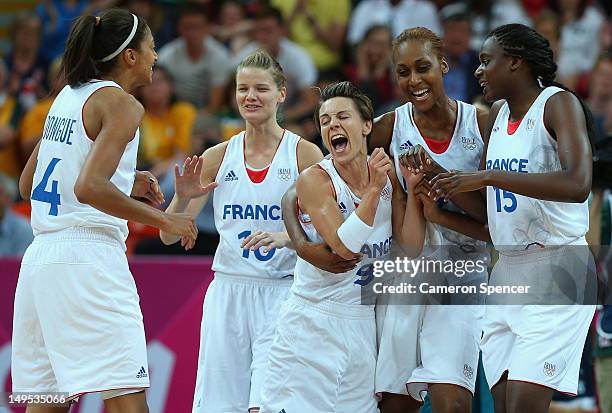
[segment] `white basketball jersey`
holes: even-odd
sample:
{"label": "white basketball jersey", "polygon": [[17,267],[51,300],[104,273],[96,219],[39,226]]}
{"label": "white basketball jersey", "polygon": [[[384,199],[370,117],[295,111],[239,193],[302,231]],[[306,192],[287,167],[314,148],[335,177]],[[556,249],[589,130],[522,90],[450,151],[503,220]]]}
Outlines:
{"label": "white basketball jersey", "polygon": [[264,278],[281,278],[293,275],[296,255],[294,251],[288,248],[274,249],[264,252],[263,248],[253,251],[241,249],[240,245],[247,236],[256,231],[281,232],[285,231],[281,208],[281,198],[296,180],[299,173],[297,161],[297,147],[300,137],[286,129],[264,180],[260,183],[253,183],[247,173],[245,162],[245,133],[241,132],[230,139],[222,162],[216,177],[218,186],[215,190],[213,201],[215,224],[220,236],[220,241],[216,251],[212,267],[214,271],[226,274]]}
{"label": "white basketball jersey", "polygon": [[[495,248],[505,250],[524,249],[534,244],[549,245],[562,245],[578,242],[584,237],[588,228],[588,202],[572,203],[539,200],[489,186],[487,190],[487,205],[489,229]],[[551,137],[544,124],[544,113],[546,101],[554,94],[563,90],[557,87],[547,87],[540,94],[524,116],[516,131],[510,135],[507,130],[510,113],[507,102],[501,107],[492,130],[487,152],[486,168],[526,173],[547,173],[561,170],[556,141]]]}
{"label": "white basketball jersey", "polygon": [[[381,193],[373,225],[374,229],[371,235],[361,249],[363,256],[358,268],[348,272],[337,274],[327,272],[318,268],[298,257],[295,269],[295,277],[291,292],[315,302],[326,300],[348,304],[360,304],[362,288],[373,280],[373,261],[384,259],[389,255],[392,239],[392,226],[391,205],[392,189],[391,182],[387,178],[387,184]],[[336,196],[336,201],[345,220],[355,210],[361,201],[352,191],[336,170],[331,159],[324,159],[317,165],[327,172],[330,177]],[[317,242],[323,241],[312,224],[307,214],[302,214],[300,221],[310,241]]]}
{"label": "white basketball jersey", "polygon": [[[35,170],[31,198],[32,211],[31,222],[34,234],[56,231],[71,227],[102,227],[116,230],[117,239],[125,240],[128,234],[127,221],[102,212],[89,205],[80,203],[74,193],[75,183],[93,144],[85,130],[82,115],[83,107],[91,95],[98,90],[105,87],[121,87],[114,82],[93,80],[79,87],[65,86],[56,98],[46,118]],[[139,134],[138,130],[134,137],[128,144],[110,181],[122,192],[129,196],[134,183]]]}
{"label": "white basketball jersey", "polygon": [[[484,144],[478,126],[476,108],[472,105],[457,100],[457,116],[454,131],[448,147],[445,152],[438,154],[429,149],[414,120],[412,112],[412,104],[409,102],[395,109],[395,122],[390,147],[390,153],[393,157],[397,175],[401,182],[402,187],[406,191],[406,183],[401,174],[399,157],[412,146],[421,145],[437,163],[447,170],[473,171],[478,169],[483,152]],[[428,243],[435,246],[444,245],[460,245],[471,250],[470,246],[481,248],[487,244],[437,224],[427,222],[427,233]],[[451,211],[464,213],[451,202],[448,202],[443,208]]]}

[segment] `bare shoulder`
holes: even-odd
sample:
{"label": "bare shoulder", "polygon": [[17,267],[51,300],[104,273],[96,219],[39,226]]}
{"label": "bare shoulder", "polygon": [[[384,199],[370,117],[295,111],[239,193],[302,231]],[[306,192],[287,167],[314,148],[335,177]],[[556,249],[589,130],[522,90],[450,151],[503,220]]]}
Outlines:
{"label": "bare shoulder", "polygon": [[319,162],[323,159],[323,154],[319,147],[313,143],[305,139],[300,139],[297,146],[298,168],[300,172],[313,165]]}
{"label": "bare shoulder", "polygon": [[299,174],[296,184],[296,189],[298,193],[298,196],[311,193],[319,193],[319,195],[323,193],[327,190],[331,193],[333,193],[331,179],[327,172],[317,165],[311,165]]}
{"label": "bare shoulder", "polygon": [[395,123],[395,111],[390,111],[374,119],[372,131],[368,140],[368,150],[370,153],[377,147],[382,147],[388,153]]}
{"label": "bare shoulder", "polygon": [[144,114],[144,107],[135,97],[119,88],[115,87],[103,87],[95,92],[89,100],[94,107],[101,112],[111,113],[115,115],[139,116],[141,118]]}

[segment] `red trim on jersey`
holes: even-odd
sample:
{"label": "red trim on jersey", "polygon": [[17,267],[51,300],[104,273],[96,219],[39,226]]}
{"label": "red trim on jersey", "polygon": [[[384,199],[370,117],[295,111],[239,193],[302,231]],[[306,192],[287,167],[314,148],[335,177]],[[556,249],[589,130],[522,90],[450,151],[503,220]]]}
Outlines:
{"label": "red trim on jersey", "polygon": [[445,152],[448,148],[450,146],[451,140],[450,138],[446,140],[442,141],[439,141],[423,136],[423,138],[427,146],[433,153],[437,154],[441,154]]}
{"label": "red trim on jersey", "polygon": [[253,183],[261,183],[266,177],[270,167],[270,165],[268,165],[268,166],[261,170],[254,170],[247,167],[246,168],[247,173],[250,179]]}
{"label": "red trim on jersey", "polygon": [[330,184],[334,195],[334,199],[336,200],[337,203],[337,196],[334,185],[333,184],[331,176],[321,165],[317,164],[315,165],[321,169],[321,170],[327,174],[330,180]]}
{"label": "red trim on jersey", "polygon": [[[283,133],[272,158],[269,164],[263,170],[259,171],[249,170],[246,157],[246,131],[244,132],[243,141],[243,161],[247,174],[253,183],[261,183],[266,178],[268,169],[273,162],[275,158],[279,148],[283,140],[285,135],[286,129],[283,129]],[[250,176],[252,172],[255,179]],[[263,173],[263,177],[260,176],[261,173]],[[258,181],[257,179],[262,179]]]}
{"label": "red trim on jersey", "polygon": [[449,137],[443,141],[437,141],[427,137],[423,134],[416,122],[413,111],[415,109],[412,105],[410,116],[411,116],[411,120],[414,125],[430,150],[435,153],[438,154],[444,153],[449,147],[456,130],[459,121],[460,111],[460,105],[458,101],[454,101],[457,103],[457,110],[456,117],[450,137]]}
{"label": "red trim on jersey", "polygon": [[516,121],[511,121],[508,117],[507,132],[509,135],[513,135],[516,131],[520,125],[523,118],[521,118]]}

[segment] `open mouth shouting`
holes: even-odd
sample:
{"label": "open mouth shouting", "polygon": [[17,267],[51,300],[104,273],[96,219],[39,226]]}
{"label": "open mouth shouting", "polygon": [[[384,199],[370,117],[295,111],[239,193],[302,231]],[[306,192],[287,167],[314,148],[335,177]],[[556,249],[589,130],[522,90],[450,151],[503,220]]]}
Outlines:
{"label": "open mouth shouting", "polygon": [[332,136],[330,142],[334,152],[336,153],[340,153],[344,152],[348,145],[348,139],[345,135],[341,134],[337,134]]}

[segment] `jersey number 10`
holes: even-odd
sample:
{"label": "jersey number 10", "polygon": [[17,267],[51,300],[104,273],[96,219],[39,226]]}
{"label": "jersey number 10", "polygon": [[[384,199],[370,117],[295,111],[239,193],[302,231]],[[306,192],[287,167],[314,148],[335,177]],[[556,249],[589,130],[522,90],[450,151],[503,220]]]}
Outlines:
{"label": "jersey number 10", "polygon": [[[267,253],[263,254],[258,250],[260,249],[254,251],[254,255],[257,260],[262,261],[267,261],[271,259],[275,254],[276,248],[271,248]],[[248,237],[253,231],[247,230],[238,234],[238,239],[243,239]],[[242,257],[248,259],[250,254],[251,250],[247,249],[243,249],[242,253]]]}

